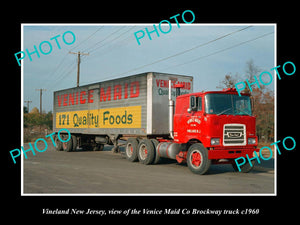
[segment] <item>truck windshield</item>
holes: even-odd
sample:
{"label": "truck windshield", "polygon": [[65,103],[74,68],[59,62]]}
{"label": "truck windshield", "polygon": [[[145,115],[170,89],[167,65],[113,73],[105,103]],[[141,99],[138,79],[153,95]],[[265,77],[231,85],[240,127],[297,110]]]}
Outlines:
{"label": "truck windshield", "polygon": [[223,94],[214,93],[210,94],[205,95],[205,111],[207,114],[228,115],[251,115],[251,105],[249,96],[242,96],[227,94]]}

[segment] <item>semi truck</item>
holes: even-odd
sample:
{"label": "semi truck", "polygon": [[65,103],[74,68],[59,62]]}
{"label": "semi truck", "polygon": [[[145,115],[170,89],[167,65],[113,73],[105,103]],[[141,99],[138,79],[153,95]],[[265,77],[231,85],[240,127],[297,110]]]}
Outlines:
{"label": "semi truck", "polygon": [[[120,152],[119,145],[119,140],[125,140],[125,156],[131,162],[139,162],[146,165],[160,163],[163,158],[173,159],[180,163],[185,163],[194,174],[206,174],[212,164],[232,164],[234,170],[238,171],[234,160],[241,157],[251,156],[257,149],[257,141],[255,119],[251,111],[251,102],[249,94],[238,95],[237,91],[233,88],[224,89],[220,91],[205,91],[193,93],[193,77],[191,76],[153,72],[148,72],[125,77],[57,91],[54,92],[53,123],[53,128],[56,133],[62,128],[66,128],[71,134],[71,139],[67,133],[60,132],[61,140],[70,140],[62,143],[55,135],[56,151],[75,151],[77,147],[90,150],[101,151],[105,145],[113,145],[112,152]],[[248,162],[241,166],[241,172],[248,172],[253,168]]]}

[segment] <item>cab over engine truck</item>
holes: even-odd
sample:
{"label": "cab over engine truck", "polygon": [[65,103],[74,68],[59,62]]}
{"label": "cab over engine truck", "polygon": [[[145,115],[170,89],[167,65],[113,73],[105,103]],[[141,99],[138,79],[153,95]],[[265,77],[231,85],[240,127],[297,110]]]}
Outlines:
{"label": "cab over engine truck", "polygon": [[[251,107],[250,96],[246,94],[239,96],[236,90],[232,88],[221,91],[212,91],[192,93],[193,85],[193,77],[188,76],[151,72],[121,78],[54,92],[54,115],[53,123],[54,131],[58,132],[61,128],[67,128],[71,134],[70,141],[61,143],[55,136],[56,150],[73,151],[79,146],[91,150],[103,150],[104,144],[114,145],[113,152],[119,152],[118,139],[126,140],[125,151],[126,158],[132,162],[138,161],[146,165],[159,163],[161,158],[173,159],[180,163],[186,163],[191,171],[198,174],[206,174],[211,164],[232,164],[234,170],[238,171],[234,158],[250,156],[257,150],[257,137],[255,131],[255,117],[251,115]],[[249,172],[253,167],[247,163],[240,167],[242,172]],[[60,136],[67,139],[68,135],[61,132]]]}

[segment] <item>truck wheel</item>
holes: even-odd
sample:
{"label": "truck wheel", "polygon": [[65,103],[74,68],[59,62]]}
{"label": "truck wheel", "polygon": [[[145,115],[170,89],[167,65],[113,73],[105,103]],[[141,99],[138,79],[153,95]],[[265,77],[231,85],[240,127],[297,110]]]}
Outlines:
{"label": "truck wheel", "polygon": [[58,151],[62,151],[63,149],[62,142],[58,139],[57,134],[54,139],[55,143],[55,149]]}
{"label": "truck wheel", "polygon": [[155,139],[150,139],[154,147],[155,156],[154,159],[153,164],[158,164],[161,160],[161,159],[158,153],[157,154],[157,149],[156,148],[159,143],[159,141]]}
{"label": "truck wheel", "polygon": [[155,155],[154,147],[152,141],[148,139],[144,139],[139,143],[138,150],[138,158],[140,162],[146,165],[148,165],[152,163],[154,159]]}
{"label": "truck wheel", "polygon": [[[250,162],[247,162],[244,164],[240,166],[240,170],[241,170],[240,172],[237,166],[235,160],[232,164],[233,169],[237,172],[247,173],[251,171],[253,168],[249,163]],[[255,163],[255,162],[256,161],[252,162],[253,167]]]}
{"label": "truck wheel", "polygon": [[201,143],[198,143],[191,145],[189,149],[188,148],[187,159],[187,164],[189,168],[193,173],[200,174],[205,174],[208,170],[211,164],[211,160],[208,159],[208,151]]}
{"label": "truck wheel", "polygon": [[134,162],[138,160],[138,143],[137,139],[133,138],[129,138],[127,141],[125,149],[125,153],[126,157],[129,161]]}

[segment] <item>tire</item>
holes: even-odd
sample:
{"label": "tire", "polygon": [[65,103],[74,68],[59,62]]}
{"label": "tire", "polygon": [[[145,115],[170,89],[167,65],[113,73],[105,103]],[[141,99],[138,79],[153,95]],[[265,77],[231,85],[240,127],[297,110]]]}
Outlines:
{"label": "tire", "polygon": [[150,139],[142,139],[138,146],[138,158],[140,162],[146,165],[147,165],[151,164],[154,160],[155,155],[154,146]]}
{"label": "tire", "polygon": [[194,173],[202,175],[206,173],[208,170],[211,164],[211,160],[208,159],[208,151],[201,143],[197,143],[192,145],[191,145],[188,150],[187,157],[187,164],[190,170]]}
{"label": "tire", "polygon": [[72,151],[76,151],[77,147],[77,137],[73,135],[71,136],[72,142]]}
{"label": "tire", "polygon": [[63,149],[62,143],[59,139],[57,135],[56,135],[54,139],[55,143],[55,149],[58,151],[62,151]]}
{"label": "tire", "polygon": [[159,141],[155,139],[150,139],[154,147],[154,150],[155,154],[153,164],[157,164],[160,163],[161,159],[157,152],[157,148],[156,150],[158,143],[159,145]]}
{"label": "tire", "polygon": [[66,142],[62,142],[62,146],[63,150],[67,152],[71,152],[73,149],[73,141],[71,137],[70,140]]}
{"label": "tire", "polygon": [[240,170],[241,170],[240,172],[235,161],[232,163],[232,165],[233,169],[237,172],[247,173],[251,171],[253,169],[255,162],[256,161],[251,162],[253,166],[251,166],[249,162],[247,162],[244,164],[240,166]]}
{"label": "tire", "polygon": [[129,138],[127,141],[125,149],[125,154],[127,159],[132,162],[136,162],[138,159],[138,143],[137,139],[133,138]]}

